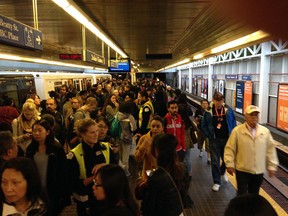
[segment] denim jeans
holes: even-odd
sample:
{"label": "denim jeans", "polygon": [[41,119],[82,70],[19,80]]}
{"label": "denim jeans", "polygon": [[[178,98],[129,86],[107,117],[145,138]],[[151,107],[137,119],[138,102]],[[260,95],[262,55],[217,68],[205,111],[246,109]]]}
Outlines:
{"label": "denim jeans", "polygon": [[[221,175],[224,175],[226,170],[226,167],[224,161],[224,150],[227,140],[228,139],[221,139],[215,138],[217,139],[210,139],[209,142],[210,151],[211,157],[211,161],[212,175],[214,184],[218,184],[221,185]],[[220,157],[222,159],[222,163],[220,166]]]}
{"label": "denim jeans", "polygon": [[184,160],[185,166],[186,164],[188,174],[191,175],[192,173],[192,148],[188,148],[190,149],[186,149],[186,151]]}

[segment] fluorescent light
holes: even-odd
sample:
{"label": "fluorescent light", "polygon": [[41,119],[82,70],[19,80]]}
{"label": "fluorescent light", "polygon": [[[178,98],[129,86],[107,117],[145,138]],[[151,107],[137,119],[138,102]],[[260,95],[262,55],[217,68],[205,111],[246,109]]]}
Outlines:
{"label": "fluorescent light", "polygon": [[162,70],[168,69],[181,65],[189,62],[191,60],[188,58],[186,59],[185,59],[176,63],[170,65],[162,68],[156,71],[157,72],[164,71]]}
{"label": "fluorescent light", "polygon": [[0,52],[0,59],[13,60],[21,61],[20,60],[22,59],[18,56],[17,56],[6,54],[1,54]]}
{"label": "fluorescent light", "polygon": [[240,38],[227,43],[212,49],[211,48],[211,53],[215,54],[238,46],[246,44],[251,42],[256,41],[260,39],[262,39],[269,36],[269,34],[265,32],[260,30],[261,31],[258,31]]}
{"label": "fluorescent light", "polygon": [[204,53],[202,53],[195,55],[193,58],[194,60],[203,58],[204,57]]}
{"label": "fluorescent light", "polygon": [[51,0],[55,3],[60,7],[62,8],[75,19],[83,25],[99,38],[103,41],[111,48],[122,56],[122,57],[127,58],[128,56],[107,37],[96,25],[73,1],[67,0]]}
{"label": "fluorescent light", "polygon": [[90,66],[80,65],[73,64],[60,62],[58,61],[54,61],[42,59],[36,58],[23,57],[19,56],[6,54],[0,53],[0,59],[9,60],[23,61],[28,62],[44,64],[54,65],[63,66],[78,68],[94,69],[94,68]]}
{"label": "fluorescent light", "polygon": [[189,62],[190,60],[188,57],[187,59],[183,60],[168,66],[163,69],[167,69],[181,65]]}

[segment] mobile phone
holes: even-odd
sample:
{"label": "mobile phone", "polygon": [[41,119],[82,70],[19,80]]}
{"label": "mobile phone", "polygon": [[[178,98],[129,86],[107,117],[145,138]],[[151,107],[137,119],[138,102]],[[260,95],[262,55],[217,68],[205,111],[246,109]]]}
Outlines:
{"label": "mobile phone", "polygon": [[151,170],[146,170],[147,177],[148,176],[150,176],[151,172]]}

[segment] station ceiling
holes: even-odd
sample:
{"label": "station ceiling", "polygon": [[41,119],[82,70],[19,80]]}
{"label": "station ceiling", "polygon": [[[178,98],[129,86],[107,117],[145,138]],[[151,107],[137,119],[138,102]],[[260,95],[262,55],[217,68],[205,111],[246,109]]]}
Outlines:
{"label": "station ceiling", "polygon": [[[250,25],[246,22],[231,16],[231,11],[237,7],[230,8],[226,6],[229,1],[221,0],[106,0],[73,0],[111,39],[136,63],[140,65],[140,71],[147,72],[154,71],[181,60],[188,58],[209,48],[215,47],[235,39],[259,30],[259,26]],[[81,25],[51,0],[37,0],[38,10],[39,29],[43,34],[43,52],[29,51],[0,44],[0,51],[29,55],[55,60],[59,60],[59,54],[68,53],[82,53],[82,42]],[[33,18],[32,0],[1,0],[0,5],[0,14],[30,26],[34,27]],[[87,49],[98,54],[102,54],[102,42],[92,34],[88,32],[86,36],[87,40]],[[146,54],[165,54],[172,53],[172,59],[158,60],[146,59]],[[104,56],[108,57],[107,50],[108,49],[104,48]],[[115,55],[111,49],[110,56]]]}

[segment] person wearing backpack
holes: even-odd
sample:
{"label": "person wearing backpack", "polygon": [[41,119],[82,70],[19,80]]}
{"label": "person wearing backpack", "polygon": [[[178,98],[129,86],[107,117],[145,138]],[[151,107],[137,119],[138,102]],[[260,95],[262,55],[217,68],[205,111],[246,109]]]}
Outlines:
{"label": "person wearing backpack", "polygon": [[130,147],[132,143],[133,131],[135,131],[137,128],[136,122],[132,114],[133,102],[122,102],[124,103],[120,104],[118,114],[117,112],[116,116],[120,123],[122,132],[120,136],[118,138],[120,146],[120,156],[122,163],[124,166],[124,170],[127,176],[130,176],[129,167],[129,161]]}

